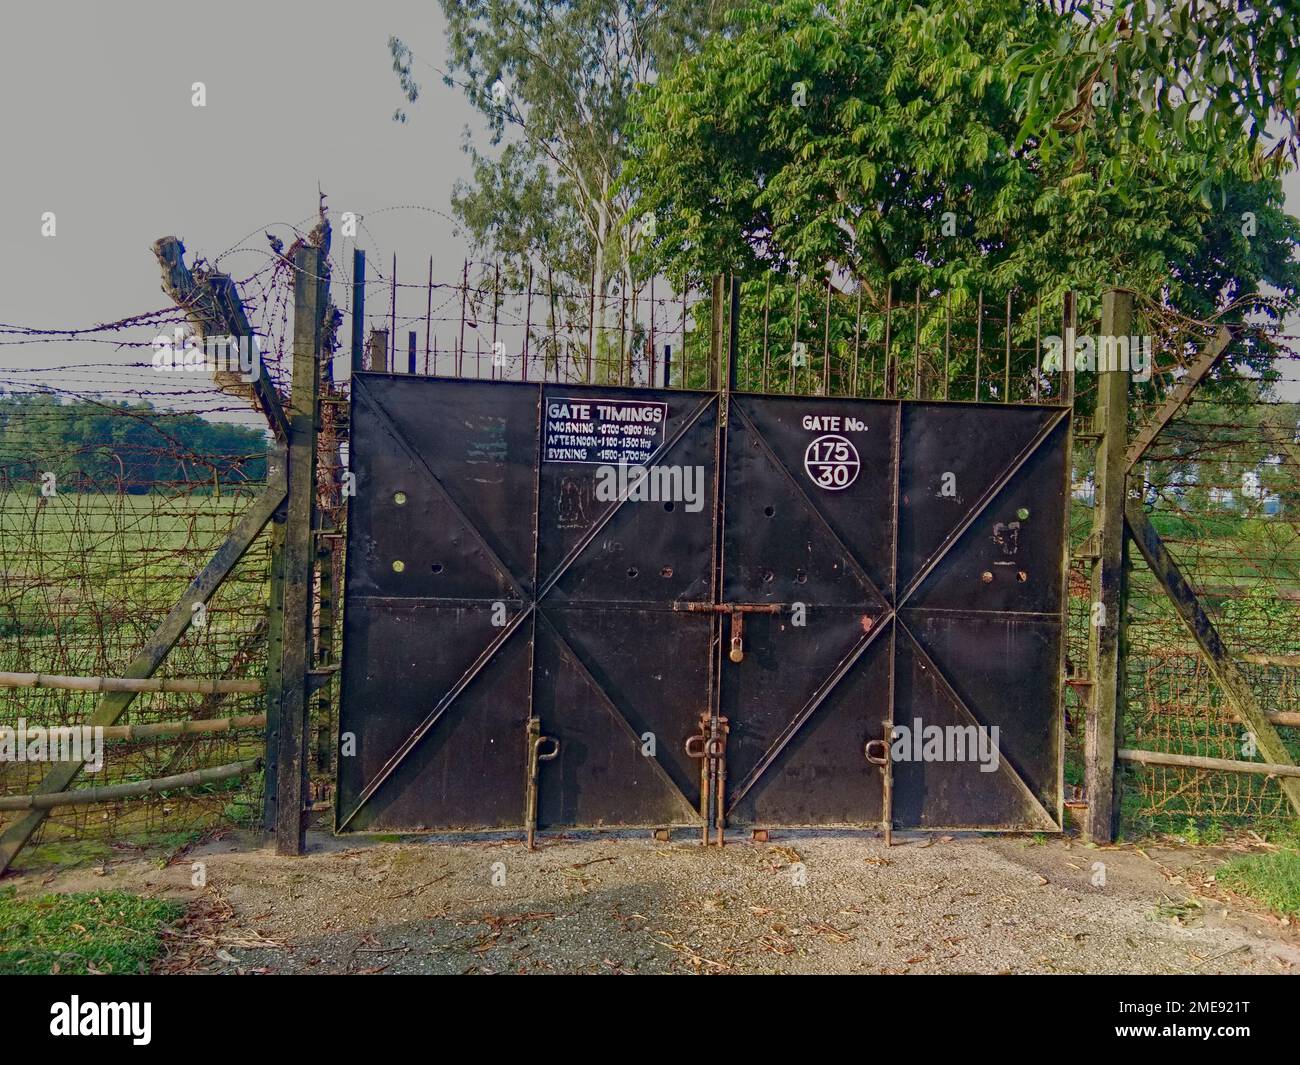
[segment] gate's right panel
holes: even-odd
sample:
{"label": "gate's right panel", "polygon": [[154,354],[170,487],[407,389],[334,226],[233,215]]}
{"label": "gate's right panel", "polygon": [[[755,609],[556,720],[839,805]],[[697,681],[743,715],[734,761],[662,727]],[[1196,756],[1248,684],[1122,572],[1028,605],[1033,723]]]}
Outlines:
{"label": "gate's right panel", "polygon": [[735,826],[870,825],[886,817],[881,770],[865,759],[866,742],[892,737],[892,823],[899,828],[1045,830],[1059,829],[1061,789],[1061,690],[1068,430],[1065,412],[1055,408],[739,395],[732,398],[727,435],[721,612],[725,629],[741,620],[743,655],[738,663],[721,654],[719,709],[728,719],[726,813]]}
{"label": "gate's right panel", "polygon": [[902,413],[898,547],[898,604],[895,670],[894,823],[900,827],[1054,830],[1060,827],[1062,745],[1061,702],[1069,414],[1057,408],[997,405],[904,403]]}

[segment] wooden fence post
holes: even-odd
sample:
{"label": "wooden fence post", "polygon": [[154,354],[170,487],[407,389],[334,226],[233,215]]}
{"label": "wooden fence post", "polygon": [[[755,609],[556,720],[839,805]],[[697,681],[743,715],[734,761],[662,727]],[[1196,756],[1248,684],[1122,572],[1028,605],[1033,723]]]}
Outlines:
{"label": "wooden fence post", "polygon": [[322,315],[328,292],[322,249],[304,244],[295,251],[293,356],[289,422],[289,496],[283,547],[283,633],[281,690],[278,717],[275,817],[277,852],[283,855],[301,854],[305,846],[305,800],[307,793],[309,739],[307,721],[313,586],[313,521],[316,493],[316,430]]}
{"label": "wooden fence post", "polygon": [[[1095,552],[1092,566],[1089,647],[1090,704],[1086,722],[1085,777],[1088,802],[1085,835],[1091,841],[1102,843],[1113,841],[1119,826],[1120,784],[1116,757],[1122,735],[1125,694],[1124,640],[1126,543],[1124,521],[1129,374],[1118,366],[1103,371],[1098,365],[1095,428],[1097,435],[1092,541]],[[1133,293],[1112,288],[1103,294],[1101,336],[1126,339],[1132,330]],[[1074,354],[1068,341],[1064,358],[1073,359]],[[1117,350],[1102,341],[1101,350]]]}

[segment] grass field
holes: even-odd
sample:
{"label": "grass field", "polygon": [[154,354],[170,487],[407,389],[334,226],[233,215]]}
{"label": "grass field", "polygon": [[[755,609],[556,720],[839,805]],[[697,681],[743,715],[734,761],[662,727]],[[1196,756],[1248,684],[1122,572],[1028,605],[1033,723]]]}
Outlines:
{"label": "grass field", "polygon": [[[36,490],[0,493],[0,671],[118,677],[247,508],[257,486],[237,492],[121,494],[64,493],[46,500]],[[259,677],[264,668],[264,632],[269,583],[267,538],[264,534],[185,633],[159,672],[172,677]],[[39,840],[45,845],[22,856],[21,862],[57,856],[69,846],[88,838],[141,839],[172,831],[210,827],[229,815],[244,819],[260,804],[258,780],[248,779],[209,788],[100,807],[63,808],[48,820]],[[123,783],[256,756],[261,750],[261,733],[246,732],[212,739],[114,744],[96,785]],[[0,726],[25,719],[29,725],[76,724],[85,721],[98,703],[96,694],[48,689],[0,688]],[[137,723],[260,713],[263,707],[257,694],[220,697],[150,692],[136,697],[124,721]],[[0,765],[0,794],[22,794],[34,789],[44,769],[37,765]]]}
{"label": "grass field", "polygon": [[183,914],[183,906],[177,902],[149,899],[121,892],[56,894],[20,899],[11,892],[0,892],[0,975],[53,974],[111,974],[124,975],[144,973],[162,948],[161,930]]}

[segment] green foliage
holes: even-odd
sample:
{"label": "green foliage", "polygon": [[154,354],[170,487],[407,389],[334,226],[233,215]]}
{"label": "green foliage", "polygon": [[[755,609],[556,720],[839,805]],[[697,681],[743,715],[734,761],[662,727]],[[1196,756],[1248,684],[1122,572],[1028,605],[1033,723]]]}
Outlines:
{"label": "green foliage", "polygon": [[[1265,129],[1272,125],[1279,134],[1271,150],[1279,157],[1285,149],[1294,157],[1297,144],[1296,112],[1300,104],[1300,28],[1293,0],[1257,0],[1247,5],[1221,0],[1157,0],[1153,3],[1075,2],[1061,5],[1073,16],[1050,38],[1028,42],[1010,57],[1010,67],[1026,88],[1016,107],[1022,122],[1019,139],[1042,138],[1049,150],[1065,145],[1089,122],[1108,121],[1134,142],[1153,149],[1170,126],[1183,147],[1211,159],[1230,157],[1244,128],[1252,149],[1268,140]],[[1208,198],[1209,188],[1203,185],[1198,190]]]}
{"label": "green foliage", "polygon": [[76,974],[99,973],[126,974],[144,973],[161,948],[161,926],[180,918],[184,907],[178,902],[143,898],[123,892],[58,894],[19,899],[13,892],[0,894],[0,974]]}
{"label": "green foliage", "polygon": [[0,485],[37,481],[42,473],[55,472],[60,490],[77,488],[79,481],[138,494],[161,482],[182,482],[215,487],[265,478],[266,433],[258,430],[211,422],[197,416],[159,411],[146,401],[134,404],[81,400],[66,403],[50,393],[0,395]]}
{"label": "green foliage", "polygon": [[[1002,294],[1017,287],[1055,303],[1067,288],[1093,293],[1116,282],[1181,303],[1186,288],[1201,293],[1199,306],[1268,281],[1291,295],[1300,285],[1291,250],[1300,240],[1300,226],[1282,212],[1280,184],[1252,177],[1244,140],[1224,163],[1208,171],[1199,153],[1175,150],[1174,134],[1158,129],[1154,151],[1098,124],[1080,129],[1073,153],[1045,156],[1021,138],[1015,100],[1026,89],[1007,64],[1019,49],[1049,47],[1069,25],[1047,5],[991,0],[975,5],[944,0],[824,5],[805,0],[746,5],[735,13],[736,32],[715,36],[636,100],[633,152],[626,179],[638,196],[632,212],[655,211],[657,232],[652,261],[672,276],[699,280],[720,269],[824,278],[828,267],[863,285],[870,309],[883,311],[887,289]],[[1247,242],[1230,222],[1248,209],[1257,214],[1258,233]],[[1212,210],[1197,188],[1207,179],[1226,207]]]}

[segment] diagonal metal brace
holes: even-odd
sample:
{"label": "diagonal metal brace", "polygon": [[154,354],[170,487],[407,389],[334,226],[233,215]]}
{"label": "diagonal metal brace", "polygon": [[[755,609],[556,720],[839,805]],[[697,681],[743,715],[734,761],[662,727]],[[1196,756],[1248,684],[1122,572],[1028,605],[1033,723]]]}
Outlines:
{"label": "diagonal metal brace", "polygon": [[[1167,594],[1180,617],[1198,645],[1211,673],[1241,721],[1253,734],[1259,751],[1267,762],[1288,766],[1296,764],[1268,716],[1259,705],[1247,681],[1231,658],[1217,630],[1202,607],[1196,595],[1139,503],[1131,500],[1126,504],[1125,517],[1129,532],[1157,580]],[[1300,814],[1300,777],[1279,778],[1279,782],[1293,809]]]}

